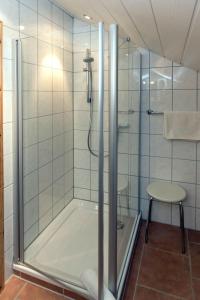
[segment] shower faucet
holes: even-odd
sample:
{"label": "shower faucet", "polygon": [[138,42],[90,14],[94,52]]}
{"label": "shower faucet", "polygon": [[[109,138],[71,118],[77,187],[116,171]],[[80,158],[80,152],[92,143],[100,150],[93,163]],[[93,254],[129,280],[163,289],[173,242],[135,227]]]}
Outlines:
{"label": "shower faucet", "polygon": [[87,63],[86,64],[86,67],[84,68],[83,69],[84,72],[87,72],[87,102],[90,103],[91,103],[92,99],[92,67],[91,63],[95,60],[93,59],[95,58],[91,57],[91,53],[90,49],[86,49],[86,55],[84,59],[83,58],[83,62]]}

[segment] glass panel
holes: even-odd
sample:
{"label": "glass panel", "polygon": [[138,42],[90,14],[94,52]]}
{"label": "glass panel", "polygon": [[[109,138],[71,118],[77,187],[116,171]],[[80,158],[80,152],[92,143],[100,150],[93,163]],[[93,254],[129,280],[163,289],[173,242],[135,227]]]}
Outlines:
{"label": "glass panel", "polygon": [[139,154],[140,110],[140,54],[130,41],[119,39],[118,60],[118,73],[119,77],[118,86],[118,191],[117,210],[118,214],[117,223],[117,243],[117,255],[118,283],[120,279],[127,256],[130,244],[129,244],[133,233],[134,225],[138,215],[139,187]]}
{"label": "glass panel", "polygon": [[[73,198],[73,121],[72,98],[72,71],[70,71],[72,61],[72,53],[62,48],[49,43],[44,40],[40,40],[32,37],[21,38],[22,52],[22,83],[23,119],[23,191],[24,213],[24,239],[25,261],[44,272],[50,273],[56,277],[67,279],[70,272],[70,267],[66,269],[64,263],[70,245],[68,237],[70,233],[65,231],[66,225],[70,231],[69,217],[71,208],[66,209]],[[64,65],[66,55],[69,63]],[[63,237],[64,232],[66,236]]]}
{"label": "glass panel", "polygon": [[[76,286],[82,287],[81,274],[91,268],[98,274],[98,129],[97,125],[98,115],[98,28],[74,18],[73,27],[74,36],[71,32],[56,26],[56,34],[67,39],[67,43],[54,42],[48,35],[48,30],[38,38],[26,37],[21,39],[22,51],[22,94],[23,110],[22,114],[23,124],[23,192],[24,220],[24,261],[35,268],[56,279],[60,279]],[[108,117],[105,115],[105,159],[108,160]],[[107,204],[108,184],[108,172],[107,163],[105,163],[105,200]],[[108,85],[107,66],[105,62],[105,83],[106,99],[108,98]],[[106,251],[105,258],[105,281],[107,281],[107,267],[108,256]],[[108,250],[108,226],[106,225],[105,239],[106,243],[106,250]],[[105,223],[108,224],[108,209],[105,203]],[[106,100],[105,109],[105,114],[108,115],[108,101]],[[72,18],[68,16],[67,23],[72,25]],[[69,42],[73,40],[74,45],[73,52]],[[105,41],[105,58],[107,58],[107,45]],[[50,26],[49,30],[53,29],[48,21],[46,25]]]}

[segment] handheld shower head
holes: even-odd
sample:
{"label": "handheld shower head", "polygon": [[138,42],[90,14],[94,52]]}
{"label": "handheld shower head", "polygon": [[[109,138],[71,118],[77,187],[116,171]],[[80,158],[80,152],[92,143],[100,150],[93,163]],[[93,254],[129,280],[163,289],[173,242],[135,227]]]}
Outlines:
{"label": "handheld shower head", "polygon": [[91,57],[91,53],[90,49],[86,49],[86,55],[84,59],[83,58],[83,62],[88,63],[90,63],[94,61],[94,59],[95,58]]}

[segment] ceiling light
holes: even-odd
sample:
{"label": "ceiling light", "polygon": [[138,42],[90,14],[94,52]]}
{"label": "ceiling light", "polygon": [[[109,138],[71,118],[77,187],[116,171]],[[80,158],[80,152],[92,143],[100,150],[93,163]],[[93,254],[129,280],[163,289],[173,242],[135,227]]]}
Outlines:
{"label": "ceiling light", "polygon": [[20,25],[20,31],[23,31],[25,28],[23,25]]}
{"label": "ceiling light", "polygon": [[93,19],[91,17],[85,14],[83,15],[85,19],[89,20]]}

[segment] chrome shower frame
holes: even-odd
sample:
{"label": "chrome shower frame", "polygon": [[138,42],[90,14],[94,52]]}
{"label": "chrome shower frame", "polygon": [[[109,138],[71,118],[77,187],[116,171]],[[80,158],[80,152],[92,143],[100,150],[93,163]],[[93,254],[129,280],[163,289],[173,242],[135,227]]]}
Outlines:
{"label": "chrome shower frame", "polygon": [[[16,68],[15,72],[16,80],[16,118],[15,122],[16,128],[16,151],[17,155],[16,174],[17,179],[16,181],[17,197],[15,205],[17,213],[14,216],[16,244],[14,251],[14,261],[13,268],[18,271],[23,272],[39,279],[67,288],[84,295],[88,295],[86,291],[79,287],[71,283],[59,281],[57,278],[38,270],[24,262],[24,216],[23,193],[23,112],[22,89],[21,66],[22,61],[21,56],[21,40],[15,41],[16,57]],[[110,184],[112,184],[110,197],[111,209],[110,213],[114,214],[110,220],[109,232],[111,240],[115,243],[109,246],[110,258],[109,264],[110,272],[109,285],[111,290],[119,300],[123,292],[124,281],[125,282],[133,248],[134,247],[141,218],[141,213],[139,213],[135,220],[130,237],[126,252],[124,256],[123,266],[118,277],[116,271],[117,269],[115,264],[116,260],[116,244],[117,246],[116,235],[117,211],[116,207],[117,187],[117,176],[115,173],[113,178],[110,177]],[[104,193],[103,188],[103,149],[103,84],[104,80],[103,73],[103,51],[103,27],[101,22],[99,34],[101,39],[99,43],[101,47],[100,55],[99,70],[101,74],[99,81],[99,129],[100,127],[99,141],[101,141],[99,148],[99,223],[99,243],[98,247],[99,255],[98,260],[99,258],[99,299],[102,299],[103,278],[104,274],[103,270],[103,203],[104,205],[103,197]],[[113,58],[111,66],[115,71],[111,69],[111,103],[110,101],[113,125],[110,123],[113,135],[110,140],[110,152],[111,150],[110,167],[113,173],[117,170],[117,165],[115,165],[117,152],[117,133],[118,129],[116,125],[117,115],[117,77],[115,72],[117,72],[117,26],[112,24],[111,33],[115,35],[115,39],[109,41],[112,43],[110,53]],[[88,94],[88,98],[92,99],[92,94]],[[111,144],[113,140],[113,146]]]}

